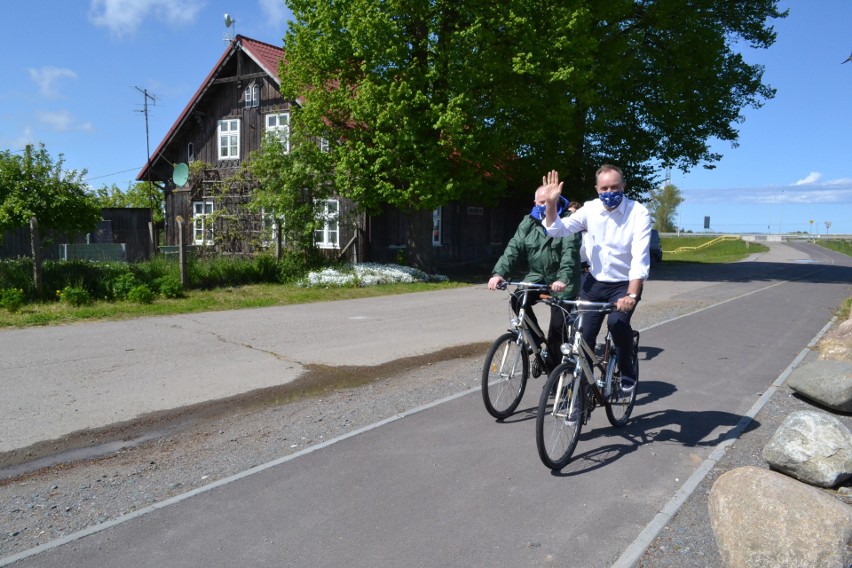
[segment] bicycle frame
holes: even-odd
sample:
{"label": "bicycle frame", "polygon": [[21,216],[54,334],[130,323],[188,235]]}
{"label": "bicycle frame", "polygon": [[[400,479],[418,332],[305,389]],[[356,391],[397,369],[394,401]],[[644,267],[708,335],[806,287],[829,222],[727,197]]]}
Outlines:
{"label": "bicycle frame", "polygon": [[[576,307],[573,336],[571,344],[563,344],[562,348],[563,354],[574,359],[575,365],[572,381],[582,372],[591,388],[594,397],[599,404],[604,404],[611,388],[610,384],[605,384],[602,392],[595,379],[594,367],[599,370],[602,377],[606,375],[606,367],[609,359],[611,348],[611,339],[608,331],[605,339],[603,358],[598,358],[594,350],[585,340],[582,335],[582,322],[584,313],[595,311],[603,313],[610,313],[615,308],[612,304],[596,302],[564,300],[560,303]],[[576,389],[572,394],[572,399],[567,411],[570,413],[578,402],[580,394],[580,389]],[[557,392],[561,392],[563,385],[564,377],[560,377],[557,387]]]}
{"label": "bicycle frame", "polygon": [[511,327],[510,331],[517,331],[523,335],[523,339],[526,344],[530,346],[534,353],[538,355],[540,351],[538,338],[544,338],[543,332],[536,322],[526,317],[526,308],[527,302],[531,289],[526,287],[523,291],[517,316],[510,319]]}

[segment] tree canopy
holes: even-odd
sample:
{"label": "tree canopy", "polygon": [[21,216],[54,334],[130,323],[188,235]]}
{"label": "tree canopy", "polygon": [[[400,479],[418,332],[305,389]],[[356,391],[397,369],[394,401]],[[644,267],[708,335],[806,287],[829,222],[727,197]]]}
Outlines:
{"label": "tree canopy", "polygon": [[163,227],[165,219],[164,208],[164,189],[153,182],[138,182],[129,186],[126,191],[121,190],[115,183],[110,186],[105,185],[97,189],[95,193],[99,206],[105,208],[151,208],[153,221],[156,227]]}
{"label": "tree canopy", "polygon": [[651,190],[648,206],[651,213],[654,218],[654,225],[657,230],[661,232],[673,232],[677,231],[676,220],[676,215],[677,209],[684,200],[680,191],[675,185],[668,183],[661,187]]}
{"label": "tree canopy", "polygon": [[83,179],[87,171],[63,170],[64,161],[62,154],[55,163],[44,146],[27,145],[20,156],[4,150],[0,155],[0,232],[29,225],[31,218],[36,218],[41,231],[52,230],[64,233],[80,233],[92,230],[101,218],[100,208],[95,198],[87,192],[87,187]]}
{"label": "tree canopy", "polygon": [[657,173],[666,168],[710,167],[722,157],[709,149],[713,139],[736,143],[743,108],[761,106],[775,91],[762,82],[763,68],[748,64],[736,49],[742,45],[768,49],[776,37],[768,19],[784,17],[776,0],[596,0],[490,2],[334,0],[287,0],[294,17],[283,42],[288,61],[281,68],[282,94],[303,103],[299,119],[310,130],[336,140],[337,189],[370,209],[386,203],[405,208],[430,208],[451,200],[499,196],[511,178],[525,187],[535,184],[545,170],[558,169],[569,193],[592,194],[594,170],[603,162],[616,163],[626,172],[628,187],[634,194],[654,188]]}
{"label": "tree canopy", "polygon": [[321,151],[316,141],[304,135],[304,130],[290,134],[290,151],[286,151],[279,139],[269,136],[264,140],[260,151],[253,153],[245,165],[243,173],[255,179],[259,187],[252,192],[250,207],[257,210],[261,209],[276,220],[282,240],[292,248],[308,253],[315,248],[315,231],[323,227],[323,219],[319,216],[318,200],[328,197],[330,190],[328,181],[332,171],[328,154]]}

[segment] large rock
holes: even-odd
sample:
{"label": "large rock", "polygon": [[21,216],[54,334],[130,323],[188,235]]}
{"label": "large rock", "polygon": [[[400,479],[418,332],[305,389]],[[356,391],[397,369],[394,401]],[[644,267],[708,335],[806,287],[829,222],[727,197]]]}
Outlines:
{"label": "large rock", "polygon": [[849,336],[839,337],[835,335],[827,335],[819,344],[820,359],[825,360],[852,361],[852,341],[850,341]]}
{"label": "large rock", "polygon": [[852,508],[819,490],[776,472],[749,466],[728,471],[716,480],[709,495],[710,520],[720,555],[728,568],[758,568],[797,567],[846,568],[852,561]]}
{"label": "large rock", "polygon": [[852,362],[847,361],[819,360],[799,366],[789,376],[786,384],[797,393],[826,407],[843,412],[852,412]]}
{"label": "large rock", "polygon": [[852,436],[846,426],[835,417],[823,412],[804,410],[791,413],[778,428],[763,449],[762,456],[773,468],[812,485],[823,487],[833,487],[852,476]]}
{"label": "large rock", "polygon": [[852,334],[852,317],[839,324],[835,331],[836,335],[839,337],[844,337]]}

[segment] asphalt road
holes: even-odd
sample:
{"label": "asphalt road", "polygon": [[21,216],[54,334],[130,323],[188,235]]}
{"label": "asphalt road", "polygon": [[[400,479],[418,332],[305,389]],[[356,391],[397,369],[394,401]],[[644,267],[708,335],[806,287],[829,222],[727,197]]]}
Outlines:
{"label": "asphalt road", "polygon": [[[662,268],[649,285],[641,310],[649,312],[680,298],[703,302],[704,309],[649,325],[642,331],[640,389],[632,421],[622,430],[610,428],[600,408],[584,431],[572,462],[560,472],[551,472],[539,462],[534,443],[534,415],[540,382],[533,381],[516,415],[501,424],[485,414],[478,392],[469,392],[248,472],[49,546],[16,564],[22,566],[385,566],[610,566],[617,562],[714,449],[832,316],[834,308],[850,294],[850,259],[811,245],[773,245],[771,253],[750,262],[704,270],[670,272]],[[368,355],[384,361],[493,337],[505,325],[505,309],[478,288],[304,308],[157,318],[152,321],[77,326],[0,334],[0,348],[4,352],[0,381],[5,391],[13,378],[53,372],[75,386],[88,380],[87,336],[113,342],[112,350],[99,351],[97,367],[115,375],[96,407],[111,401],[123,369],[148,369],[133,380],[143,381],[152,367],[175,370],[207,360],[227,385],[230,373],[245,376],[246,364],[261,383],[309,361],[331,364]],[[46,349],[47,364],[37,354],[6,356],[23,347],[19,333],[40,344],[39,330],[47,334],[55,349]],[[188,401],[211,396],[206,383],[189,383]],[[119,345],[130,346],[143,352],[139,361],[126,367]],[[174,359],[169,354],[169,329],[182,330]],[[62,363],[58,345],[76,345],[71,362]],[[110,409],[100,408],[98,423],[110,421]],[[68,391],[50,393],[61,407]],[[4,445],[9,425],[5,407],[2,428]],[[158,392],[142,385],[136,398]],[[247,384],[239,381],[222,392],[234,392]],[[190,336],[207,337],[196,350]],[[29,426],[37,422],[24,412],[19,418]],[[171,363],[151,361],[161,352]],[[222,352],[210,348],[211,332]],[[289,320],[302,309],[304,320]]]}

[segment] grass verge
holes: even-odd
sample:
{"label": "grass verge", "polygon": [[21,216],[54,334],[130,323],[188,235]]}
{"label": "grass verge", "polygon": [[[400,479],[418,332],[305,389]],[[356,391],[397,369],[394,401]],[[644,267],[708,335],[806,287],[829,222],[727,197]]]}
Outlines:
{"label": "grass verge", "polygon": [[366,287],[308,288],[278,284],[261,284],[222,288],[211,290],[194,290],[187,292],[186,298],[174,299],[158,298],[153,304],[140,304],[127,301],[110,302],[97,301],[88,306],[75,307],[59,302],[28,304],[16,312],[0,309],[0,328],[23,327],[72,323],[85,321],[118,320],[142,317],[277,306],[411,293],[445,289],[470,285],[465,283],[445,282],[441,283],[408,283],[386,284]]}
{"label": "grass verge", "polygon": [[758,243],[740,240],[721,241],[707,247],[679,252],[671,252],[683,247],[698,247],[715,239],[717,237],[665,237],[660,240],[664,253],[663,257],[665,263],[676,262],[721,263],[736,262],[752,254],[769,251],[767,246]]}
{"label": "grass verge", "polygon": [[831,250],[844,254],[848,256],[852,256],[852,241],[848,240],[814,240],[813,243]]}

